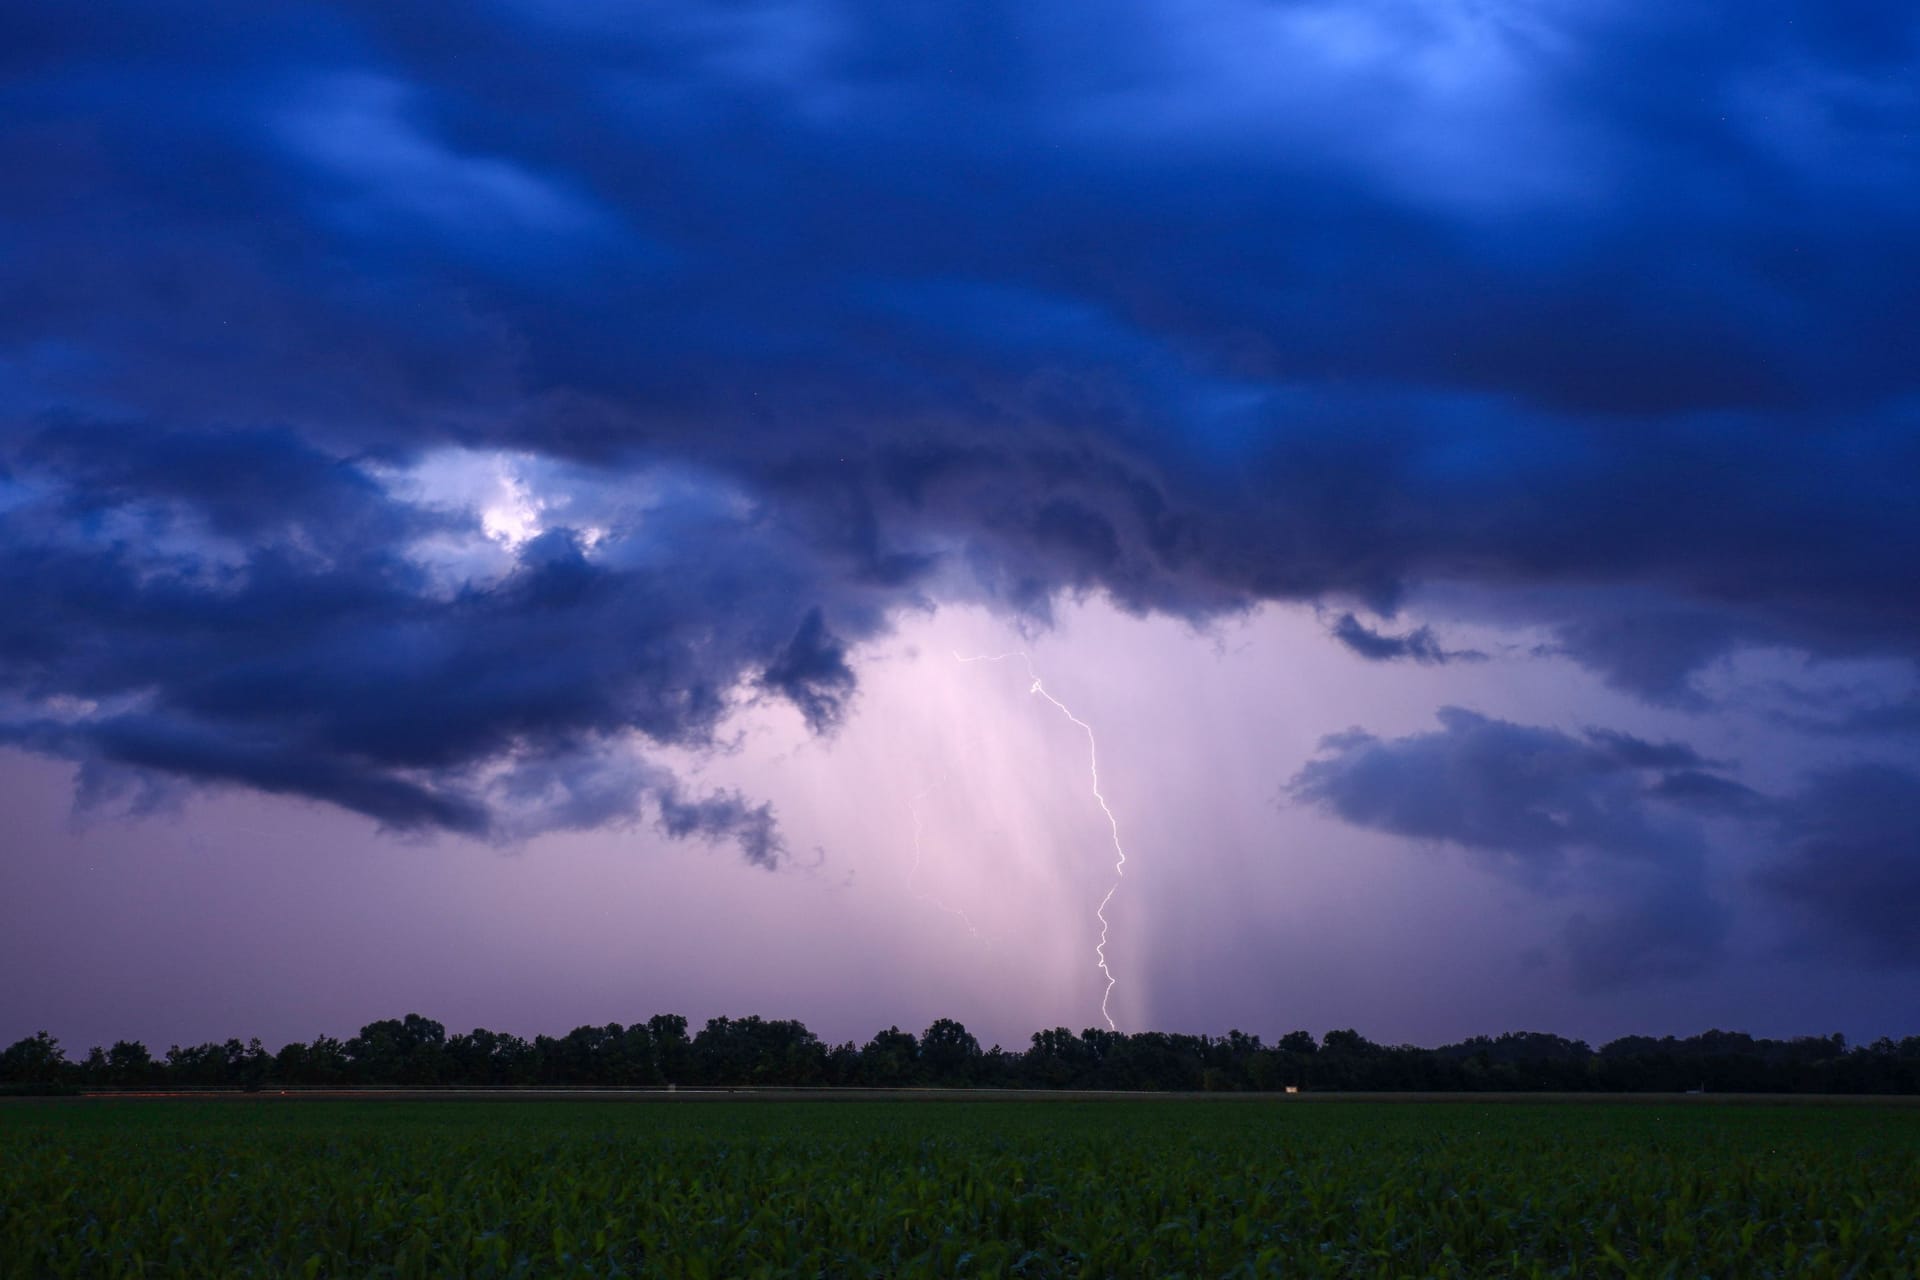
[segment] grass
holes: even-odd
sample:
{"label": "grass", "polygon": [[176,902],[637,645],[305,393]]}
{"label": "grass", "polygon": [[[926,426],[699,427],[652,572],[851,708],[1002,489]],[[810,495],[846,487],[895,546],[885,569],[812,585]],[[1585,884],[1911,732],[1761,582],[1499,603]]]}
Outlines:
{"label": "grass", "polygon": [[0,1276],[1286,1276],[1920,1276],[1920,1109],[1888,1107],[1350,1103],[1012,1102],[959,1106],[901,1102],[717,1102],[694,1106],[592,1102],[298,1102],[87,1100],[0,1105]]}

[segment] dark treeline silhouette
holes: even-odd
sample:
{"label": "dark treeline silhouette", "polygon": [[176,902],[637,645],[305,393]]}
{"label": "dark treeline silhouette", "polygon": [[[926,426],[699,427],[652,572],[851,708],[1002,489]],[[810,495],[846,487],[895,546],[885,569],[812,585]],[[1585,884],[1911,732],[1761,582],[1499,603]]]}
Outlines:
{"label": "dark treeline silhouette", "polygon": [[348,1040],[325,1036],[270,1052],[257,1039],[171,1048],[160,1057],[138,1042],[122,1041],[73,1061],[44,1031],[0,1051],[0,1086],[14,1092],[94,1088],[440,1086],[950,1086],[1100,1090],[1586,1091],[1639,1092],[1920,1093],[1920,1036],[1849,1047],[1841,1035],[1770,1040],[1717,1030],[1687,1038],[1626,1037],[1599,1048],[1545,1033],[1512,1033],[1433,1048],[1375,1045],[1353,1030],[1289,1033],[1273,1044],[1235,1030],[1223,1037],[1058,1029],[1036,1033],[1025,1050],[985,1049],[961,1024],[943,1018],[918,1035],[890,1026],[863,1045],[825,1043],[798,1021],[716,1017],[691,1035],[685,1017],[664,1014],[635,1025],[582,1026],[562,1037],[523,1038],[482,1029],[450,1036],[439,1022],[413,1014],[370,1024]]}

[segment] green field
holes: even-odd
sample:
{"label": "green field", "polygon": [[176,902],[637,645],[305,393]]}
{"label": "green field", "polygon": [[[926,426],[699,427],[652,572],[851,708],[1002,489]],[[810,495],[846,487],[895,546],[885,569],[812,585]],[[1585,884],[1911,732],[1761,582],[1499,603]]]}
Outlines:
{"label": "green field", "polygon": [[903,1102],[255,1102],[83,1100],[0,1105],[0,1276],[1214,1276],[1920,1276],[1920,1108],[1541,1104],[1109,1101],[954,1104]]}

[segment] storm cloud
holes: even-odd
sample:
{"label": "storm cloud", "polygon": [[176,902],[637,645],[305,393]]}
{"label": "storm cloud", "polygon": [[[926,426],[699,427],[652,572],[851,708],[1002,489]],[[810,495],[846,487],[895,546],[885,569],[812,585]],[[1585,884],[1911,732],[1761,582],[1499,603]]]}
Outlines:
{"label": "storm cloud", "polygon": [[1920,968],[1911,904],[1920,890],[1920,774],[1887,763],[1818,768],[1796,790],[1773,796],[1746,785],[1684,743],[1651,741],[1600,728],[1574,735],[1448,707],[1439,711],[1440,729],[1389,740],[1355,730],[1323,739],[1320,753],[1289,780],[1287,795],[1353,825],[1468,851],[1483,867],[1550,900],[1564,896],[1612,903],[1599,917],[1583,906],[1566,921],[1565,942],[1575,977],[1593,987],[1695,973],[1717,957],[1730,913],[1707,884],[1707,819],[1732,822],[1745,856],[1746,875],[1795,923],[1787,948],[1873,969]]}
{"label": "storm cloud", "polygon": [[1578,894],[1603,906],[1576,911],[1565,921],[1564,944],[1573,977],[1588,989],[1696,974],[1719,958],[1728,912],[1707,888],[1705,837],[1689,808],[1715,786],[1741,791],[1739,783],[1700,770],[1705,761],[1683,743],[1656,743],[1611,731],[1589,730],[1580,736],[1494,719],[1455,706],[1439,711],[1440,730],[1387,740],[1356,730],[1331,737],[1288,784],[1289,796],[1355,825],[1466,850],[1488,869],[1546,899]]}
{"label": "storm cloud", "polygon": [[1858,765],[1819,772],[1781,815],[1786,849],[1776,861],[1758,870],[1759,883],[1797,918],[1802,931],[1795,945],[1877,967],[1904,969],[1920,968],[1920,926],[1915,925],[1914,904],[1920,901],[1920,774],[1887,765]]}
{"label": "storm cloud", "polygon": [[[905,611],[966,600],[1042,622],[1063,595],[1104,594],[1129,610],[1205,618],[1280,599],[1387,614],[1436,585],[1470,618],[1535,627],[1618,688],[1666,706],[1703,706],[1698,674],[1726,653],[1768,645],[1819,657],[1920,657],[1920,515],[1906,488],[1920,467],[1917,295],[1920,23],[1892,6],[1837,22],[1830,6],[1785,2],[1723,15],[1565,5],[1232,3],[1205,18],[1163,2],[1126,11],[992,2],[950,12],[825,1],[726,7],[327,5],[41,8],[0,18],[0,165],[0,730],[7,740],[105,769],[310,797],[405,827],[508,837],[647,814],[667,831],[734,836],[755,862],[778,860],[772,816],[746,796],[688,797],[649,753],[711,747],[734,708],[771,695],[829,733],[857,693],[853,652]],[[1627,760],[1605,742],[1450,716],[1442,733],[1401,748],[1355,739],[1300,776],[1315,801],[1545,877],[1577,856],[1650,876],[1631,917],[1575,935],[1709,939],[1634,946],[1665,971],[1705,961],[1714,919],[1678,807],[1716,775]],[[1432,630],[1374,631],[1344,612],[1340,640],[1368,657],[1446,660]],[[1410,786],[1393,802],[1362,784],[1413,766],[1462,769],[1480,809]]]}
{"label": "storm cloud", "polygon": [[1395,634],[1367,627],[1350,612],[1341,614],[1331,629],[1333,637],[1354,653],[1373,661],[1411,660],[1424,665],[1441,665],[1455,661],[1484,661],[1488,655],[1475,650],[1448,650],[1440,643],[1431,626],[1421,626],[1402,634]]}
{"label": "storm cloud", "polygon": [[622,474],[616,495],[587,510],[590,485],[570,486],[572,506],[606,525],[485,529],[485,522],[531,519],[528,493],[500,482],[509,509],[489,514],[407,498],[361,463],[324,454],[279,431],[170,437],[161,443],[186,466],[155,475],[140,432],[60,428],[34,437],[18,455],[0,582],[11,605],[0,631],[13,700],[6,741],[75,759],[95,770],[138,770],[195,783],[235,785],[333,802],[401,830],[433,827],[501,839],[633,820],[649,799],[663,831],[737,839],[749,859],[771,866],[781,849],[768,811],[737,796],[688,797],[663,767],[614,758],[622,745],[710,748],[737,683],[757,673],[824,730],[852,679],[814,600],[826,598],[856,626],[874,616],[854,573],[815,559],[722,488],[691,478]]}

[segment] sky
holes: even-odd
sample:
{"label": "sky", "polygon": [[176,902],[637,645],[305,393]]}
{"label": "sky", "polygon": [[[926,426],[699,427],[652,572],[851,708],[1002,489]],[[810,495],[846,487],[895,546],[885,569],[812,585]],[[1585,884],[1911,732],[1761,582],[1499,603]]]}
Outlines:
{"label": "sky", "polygon": [[800,1018],[832,1041],[956,1016],[990,1044],[1058,1025],[1266,1034],[1349,1027],[1394,1044],[1532,1028],[1592,1039],[1721,1028],[1862,1038],[1920,1032],[1920,360],[1920,18],[1896,4],[1405,0],[926,4],[853,0],[289,4],[12,6],[0,23],[0,889],[0,1043],[46,1028],[69,1043],[311,1038],[405,1012],[525,1034],[673,1012]]}

